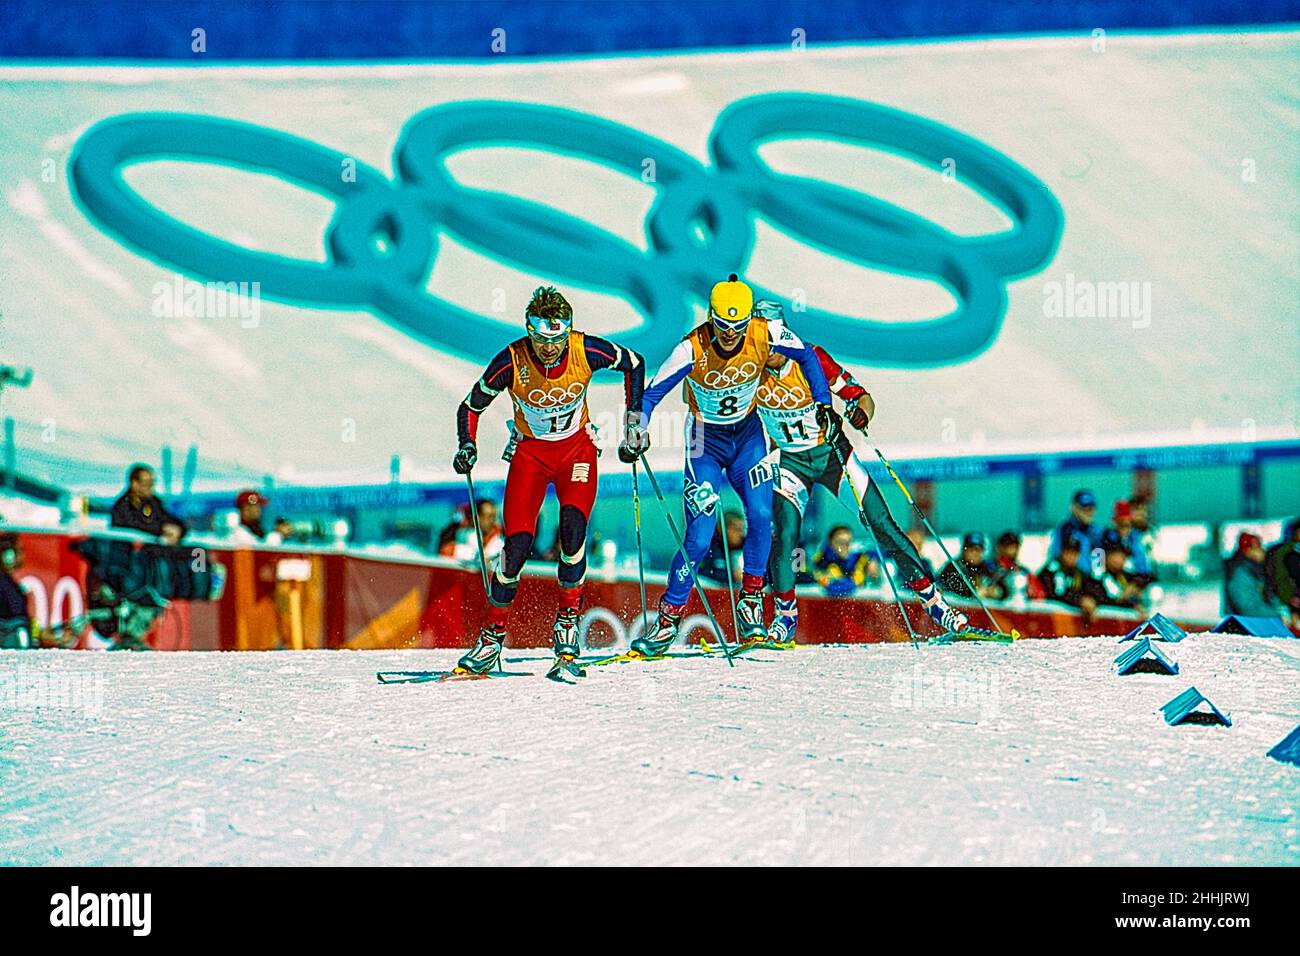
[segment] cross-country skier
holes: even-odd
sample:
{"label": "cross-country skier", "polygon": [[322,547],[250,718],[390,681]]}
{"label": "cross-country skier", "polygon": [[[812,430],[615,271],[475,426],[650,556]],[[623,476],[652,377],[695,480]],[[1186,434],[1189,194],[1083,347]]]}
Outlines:
{"label": "cross-country skier", "polygon": [[[607,368],[624,374],[626,408],[640,410],[646,370],[642,356],[603,339],[574,330],[572,307],[553,286],[536,289],[525,312],[527,335],[511,343],[494,358],[457,410],[458,449],[452,464],[457,473],[468,474],[477,460],[476,432],[480,415],[501,391],[508,391],[514,406],[514,429],[517,439],[510,461],[503,504],[505,541],[489,583],[489,610],[475,647],[458,661],[459,671],[482,674],[496,668],[506,634],[505,626],[524,563],[533,545],[538,515],[548,487],[553,485],[559,504],[559,607],[552,636],[557,662],[572,663],[578,655],[578,618],[587,563],[585,551],[588,521],[597,490],[597,456],[587,406],[587,392],[593,373]],[[628,414],[618,457],[629,463],[650,444],[639,414]]]}
{"label": "cross-country skier", "polygon": [[[706,554],[713,536],[723,472],[743,502],[747,526],[740,597],[737,602],[737,615],[743,641],[766,636],[761,595],[771,544],[772,485],[762,425],[754,410],[763,369],[774,354],[793,361],[805,374],[820,422],[839,417],[830,409],[830,395],[824,374],[813,352],[781,322],[752,315],[753,292],[733,274],[711,290],[708,319],[679,343],[645,391],[642,408],[646,422],[657,404],[681,382],[687,407],[684,500],[686,515],[685,549],[694,568]],[[632,656],[659,656],[675,641],[693,581],[681,553],[674,556],[655,626],[631,645]]]}
{"label": "cross-country skier", "polygon": [[[842,429],[828,432],[817,420],[815,398],[804,369],[777,353],[768,360],[757,392],[758,412],[770,437],[780,451],[773,506],[775,541],[769,564],[776,611],[766,644],[777,649],[794,647],[798,616],[795,592],[795,565],[804,511],[817,483],[839,497],[846,472],[861,504],[859,519],[871,530],[909,588],[919,595],[930,617],[948,632],[959,632],[969,627],[966,615],[945,603],[917,550],[893,518],[882,495],[862,465]],[[870,394],[820,346],[813,345],[814,352],[831,390],[845,402],[844,420],[865,434],[876,407]],[[774,322],[783,321],[783,307],[777,302],[762,299],[754,306],[754,313]]]}

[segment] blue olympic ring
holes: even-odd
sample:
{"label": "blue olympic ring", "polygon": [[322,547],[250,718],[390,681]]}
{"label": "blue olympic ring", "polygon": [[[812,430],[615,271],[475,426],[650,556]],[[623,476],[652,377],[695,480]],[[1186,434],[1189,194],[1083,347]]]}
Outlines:
{"label": "blue olympic ring", "polygon": [[[957,309],[942,318],[902,325],[807,309],[796,324],[815,330],[814,340],[846,361],[879,366],[928,366],[954,363],[981,353],[995,338],[1006,308],[1005,282],[1039,270],[1055,254],[1064,215],[1046,186],[1022,167],[983,143],[929,120],[864,101],[810,94],[774,94],[740,100],[722,112],[709,140],[711,168],[649,134],[612,122],[558,108],[487,101],[457,102],[421,112],[405,125],[395,151],[396,182],[358,161],[352,182],[340,175],[348,156],[307,140],[247,123],[206,116],[154,113],[121,115],[95,124],[80,138],[69,164],[75,197],[99,226],[137,250],[191,274],[218,281],[259,281],[263,294],[282,301],[369,310],[428,344],[486,362],[496,352],[503,329],[501,322],[468,311],[423,290],[436,255],[439,228],[520,267],[627,298],[641,310],[645,321],[616,337],[657,367],[692,323],[691,300],[703,297],[718,276],[743,269],[754,243],[756,212],[803,240],[852,261],[939,281],[957,298]],[[179,222],[147,202],[125,182],[121,169],[133,163],[180,157],[274,174],[337,201],[326,244],[330,261],[319,263],[245,249]],[[937,168],[954,160],[965,182],[1004,211],[1014,224],[1001,233],[963,238],[890,203],[840,186],[773,171],[759,158],[758,147],[769,140],[812,135],[891,150]],[[656,198],[647,217],[648,253],[577,217],[519,197],[462,186],[449,174],[444,158],[460,149],[523,144],[595,161],[641,180],[644,160],[654,158]],[[382,254],[373,241],[378,234],[388,241]],[[700,222],[709,227],[703,240],[695,229]]]}

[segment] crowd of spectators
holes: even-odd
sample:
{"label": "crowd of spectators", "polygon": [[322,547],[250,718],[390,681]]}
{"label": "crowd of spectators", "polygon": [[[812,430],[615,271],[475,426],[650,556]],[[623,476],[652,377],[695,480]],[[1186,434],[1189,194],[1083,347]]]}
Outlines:
{"label": "crowd of spectators", "polygon": [[[978,597],[1001,602],[1044,599],[1072,606],[1090,620],[1101,606],[1125,608],[1145,617],[1149,609],[1148,590],[1158,577],[1150,554],[1154,533],[1150,520],[1150,502],[1140,494],[1114,502],[1107,524],[1097,521],[1098,499],[1089,489],[1079,489],[1072,496],[1068,514],[1050,535],[1046,562],[1036,573],[1020,562],[1021,534],[1006,529],[997,538],[991,556],[985,534],[975,531],[962,535],[960,552],[936,574],[942,589],[959,596],[972,597],[971,585]],[[1223,612],[1252,617],[1281,617],[1294,629],[1300,626],[1300,518],[1287,522],[1282,539],[1266,548],[1258,534],[1243,532],[1224,564]],[[876,550],[857,545],[852,527],[836,524],[798,572],[798,584],[817,583],[831,596],[849,596],[866,584],[883,579],[883,559]],[[161,544],[177,544],[189,530],[184,520],[172,513],[154,491],[155,473],[148,465],[136,464],[128,472],[126,489],[111,507],[110,525],[156,536]],[[741,514],[726,510],[699,570],[703,578],[722,583],[728,582],[727,554],[731,559],[731,581],[739,580],[746,530]],[[267,495],[247,489],[234,498],[239,520],[229,537],[246,544],[281,544],[294,539],[294,525],[284,516],[278,517],[269,533],[263,526]],[[467,562],[478,559],[478,541],[468,503],[438,535],[437,553]],[[481,498],[475,503],[487,559],[492,560],[505,544],[497,505],[491,499]],[[535,544],[532,558],[553,561],[555,548]],[[927,539],[922,529],[912,528],[906,533],[920,552]],[[0,569],[0,615],[7,594]]]}
{"label": "crowd of spectators", "polygon": [[[1146,590],[1157,580],[1149,552],[1153,535],[1149,520],[1149,502],[1141,496],[1116,501],[1106,526],[1097,521],[1098,500],[1090,490],[1078,489],[1071,498],[1069,514],[1051,533],[1045,565],[1035,574],[1018,561],[1022,537],[1012,529],[999,535],[994,558],[987,559],[983,536],[976,532],[964,535],[959,567],[982,598],[1003,601],[1017,599],[1046,599],[1075,607],[1090,621],[1100,606],[1121,607],[1145,616],[1147,609]],[[948,591],[970,597],[970,590],[953,562],[941,571],[940,582]]]}

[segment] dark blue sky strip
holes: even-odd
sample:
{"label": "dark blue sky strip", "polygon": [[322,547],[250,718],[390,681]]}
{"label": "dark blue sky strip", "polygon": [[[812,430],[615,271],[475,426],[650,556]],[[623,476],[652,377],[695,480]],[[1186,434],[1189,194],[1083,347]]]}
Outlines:
{"label": "dark blue sky strip", "polygon": [[[805,31],[808,44],[932,37],[1051,32],[1075,32],[1261,25],[1300,21],[1300,0],[1092,0],[1088,2],[1050,2],[1046,0],[984,0],[980,2],[800,0],[539,0],[532,2],[453,0],[123,0],[0,0],[0,58],[167,60],[405,60],[493,58],[493,30],[506,30],[506,55],[548,57],[655,50],[788,45],[796,27]],[[207,52],[198,55],[191,50],[191,31],[197,27],[206,30]]]}

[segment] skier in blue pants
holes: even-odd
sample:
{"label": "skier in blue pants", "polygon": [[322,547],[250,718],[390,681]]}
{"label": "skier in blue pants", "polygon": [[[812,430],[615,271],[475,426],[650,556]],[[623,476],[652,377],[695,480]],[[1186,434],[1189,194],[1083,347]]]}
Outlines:
{"label": "skier in blue pants", "polygon": [[[694,568],[708,551],[717,521],[716,509],[724,473],[743,503],[747,525],[742,582],[736,610],[743,640],[763,640],[766,636],[762,604],[763,583],[772,544],[772,469],[762,423],[755,411],[758,387],[769,358],[775,353],[792,358],[805,373],[818,406],[817,417],[829,431],[838,431],[839,417],[830,407],[830,392],[817,355],[782,323],[753,314],[753,291],[734,274],[712,287],[708,321],[697,327],[678,344],[645,391],[641,410],[643,427],[659,402],[681,382],[688,411],[686,426],[687,449],[683,498],[686,515],[685,549]],[[661,656],[676,638],[692,584],[691,574],[680,552],[674,557],[655,626],[632,644],[631,656]]]}

